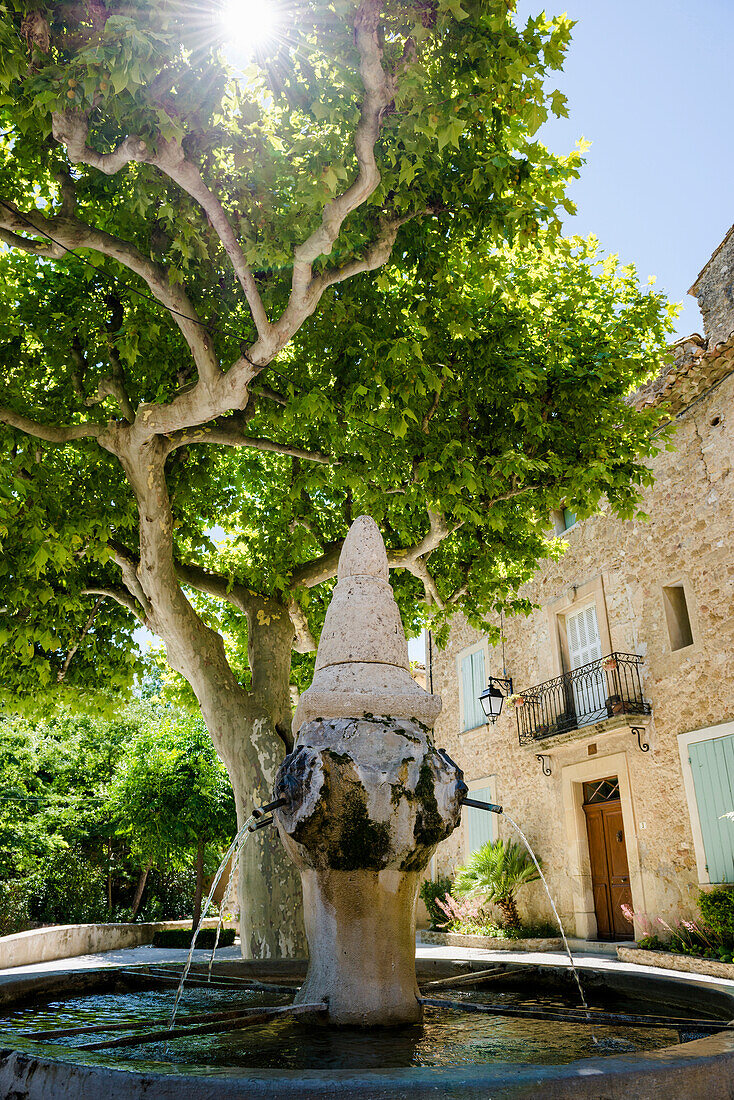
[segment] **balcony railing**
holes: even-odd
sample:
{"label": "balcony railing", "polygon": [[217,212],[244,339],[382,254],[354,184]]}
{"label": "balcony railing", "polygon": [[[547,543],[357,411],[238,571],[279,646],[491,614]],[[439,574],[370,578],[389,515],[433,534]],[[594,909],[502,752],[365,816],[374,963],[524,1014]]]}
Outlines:
{"label": "balcony railing", "polygon": [[518,693],[520,704],[516,706],[519,741],[524,744],[563,734],[620,715],[634,715],[649,714],[652,706],[643,699],[640,671],[643,658],[637,655],[615,652],[539,685]]}

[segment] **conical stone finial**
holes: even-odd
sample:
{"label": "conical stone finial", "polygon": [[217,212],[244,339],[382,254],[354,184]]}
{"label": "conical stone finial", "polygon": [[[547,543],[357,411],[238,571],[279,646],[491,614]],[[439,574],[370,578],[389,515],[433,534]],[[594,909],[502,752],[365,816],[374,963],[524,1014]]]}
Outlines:
{"label": "conical stone finial", "polygon": [[360,516],[353,523],[342,548],[338,568],[338,579],[325,620],[318,648],[313,683],[300,699],[293,720],[294,734],[305,723],[315,718],[358,718],[369,714],[417,720],[428,727],[432,726],[441,708],[441,699],[424,691],[410,676],[407,644],[398,608],[390,586],[387,556],[379,528],[370,516]]}

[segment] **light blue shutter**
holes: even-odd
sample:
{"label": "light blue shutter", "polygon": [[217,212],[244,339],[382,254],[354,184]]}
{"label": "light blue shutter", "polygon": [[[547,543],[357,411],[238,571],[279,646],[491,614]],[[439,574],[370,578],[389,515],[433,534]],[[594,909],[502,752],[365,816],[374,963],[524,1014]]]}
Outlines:
{"label": "light blue shutter", "polygon": [[721,816],[734,810],[734,735],[689,744],[689,756],[692,772],[709,878],[712,883],[734,882],[734,820]]}
{"label": "light blue shutter", "polygon": [[[472,854],[485,844],[495,839],[495,815],[490,812],[470,807],[466,807],[464,811],[468,833],[468,855]],[[493,793],[491,787],[486,787],[469,791],[469,797],[486,802],[493,802]]]}
{"label": "light blue shutter", "polygon": [[486,686],[484,672],[484,654],[482,650],[478,650],[463,657],[461,664],[462,685],[463,719],[462,727],[464,731],[473,729],[486,723],[486,718],[478,697]]}

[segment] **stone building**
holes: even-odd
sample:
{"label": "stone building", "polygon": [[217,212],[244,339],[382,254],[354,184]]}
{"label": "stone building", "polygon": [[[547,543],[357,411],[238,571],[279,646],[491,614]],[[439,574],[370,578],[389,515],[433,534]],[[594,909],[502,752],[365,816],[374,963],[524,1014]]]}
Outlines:
{"label": "stone building", "polygon": [[[692,288],[703,310],[706,338],[694,335],[676,344],[668,369],[633,397],[639,407],[663,402],[675,425],[674,450],[662,450],[652,462],[656,484],[645,493],[642,505],[650,520],[625,522],[603,513],[579,523],[567,508],[553,514],[556,535],[568,544],[560,561],[546,561],[526,591],[538,609],[529,617],[505,621],[505,664],[520,705],[506,702],[495,726],[488,723],[477,698],[490,676],[503,676],[501,652],[457,616],[446,649],[440,652],[427,637],[428,689],[442,695],[444,707],[435,729],[437,741],[463,768],[474,797],[501,803],[518,822],[543,860],[550,887],[570,930],[581,938],[632,938],[632,929],[620,910],[624,901],[637,913],[669,920],[694,915],[700,886],[734,881],[734,821],[722,816],[734,808],[734,303],[734,228],[703,270]],[[439,849],[432,873],[448,873],[491,836],[512,834],[507,820],[476,810],[465,811],[463,826]],[[526,917],[551,917],[539,884],[522,889],[517,900]]]}

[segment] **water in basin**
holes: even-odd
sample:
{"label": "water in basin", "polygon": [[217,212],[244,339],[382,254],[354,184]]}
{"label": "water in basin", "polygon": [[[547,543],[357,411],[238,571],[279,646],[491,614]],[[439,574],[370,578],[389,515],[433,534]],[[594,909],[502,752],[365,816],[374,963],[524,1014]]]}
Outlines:
{"label": "water in basin", "polygon": [[[599,1045],[594,1045],[589,1024],[510,1018],[426,1007],[423,1024],[387,1029],[330,1028],[310,1021],[281,1020],[224,1033],[184,1037],[168,1041],[152,1041],[139,1046],[90,1052],[78,1050],[80,1043],[105,1039],[104,1030],[55,1039],[54,1048],[78,1048],[75,1060],[133,1068],[196,1065],[217,1068],[356,1070],[381,1068],[461,1066],[502,1061],[547,1064],[565,1063],[590,1056],[657,1049],[679,1041],[675,1030],[593,1025]],[[139,1027],[160,1027],[160,1021],[170,1016],[174,993],[169,990],[77,995],[8,1011],[0,1020],[0,1032],[29,1033],[58,1028],[135,1021]],[[183,1025],[188,1015],[259,1006],[289,1004],[291,995],[237,990],[189,988],[184,992],[178,1022]],[[447,999],[522,1006],[530,1004],[556,1008],[577,1007],[579,1001],[556,990],[493,989],[479,992],[441,991]],[[617,1010],[661,1014],[661,1005],[621,997]],[[610,1009],[609,999],[605,998],[603,1008]]]}

